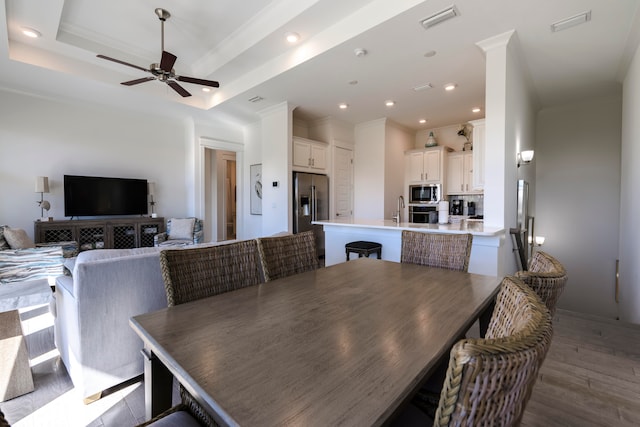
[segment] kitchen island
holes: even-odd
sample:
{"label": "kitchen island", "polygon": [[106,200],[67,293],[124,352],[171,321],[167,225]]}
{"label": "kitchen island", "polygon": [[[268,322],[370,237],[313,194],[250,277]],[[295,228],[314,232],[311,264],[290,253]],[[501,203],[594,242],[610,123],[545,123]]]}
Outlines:
{"label": "kitchen island", "polygon": [[465,220],[455,224],[423,224],[403,222],[397,223],[389,220],[352,219],[350,220],[334,220],[313,222],[323,226],[325,238],[325,265],[329,266],[346,261],[345,246],[349,242],[362,240],[382,243],[382,259],[399,262],[401,254],[401,240],[402,230],[408,230],[429,233],[469,233],[473,235],[473,240],[468,272],[493,276],[503,276],[503,263],[499,256],[501,247],[505,240],[505,229],[484,226],[484,222]]}

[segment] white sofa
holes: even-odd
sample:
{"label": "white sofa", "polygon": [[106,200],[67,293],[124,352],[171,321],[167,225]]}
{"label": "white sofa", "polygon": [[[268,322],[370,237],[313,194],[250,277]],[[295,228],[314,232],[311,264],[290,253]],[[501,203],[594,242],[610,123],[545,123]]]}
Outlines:
{"label": "white sofa", "polygon": [[166,295],[160,269],[159,256],[160,248],[138,248],[134,249],[107,249],[81,252],[75,260],[75,265],[66,264],[72,272],[72,276],[57,277],[55,299],[52,309],[55,318],[55,342],[74,385],[88,401],[104,390],[143,373],[142,342],[129,325],[129,319],[134,316],[166,307]]}

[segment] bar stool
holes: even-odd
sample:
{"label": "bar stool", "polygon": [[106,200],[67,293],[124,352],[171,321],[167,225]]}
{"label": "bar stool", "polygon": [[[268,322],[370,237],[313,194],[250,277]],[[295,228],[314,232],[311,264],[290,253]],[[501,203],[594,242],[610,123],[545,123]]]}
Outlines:
{"label": "bar stool", "polygon": [[381,252],[382,246],[380,243],[364,241],[356,241],[345,244],[346,260],[349,261],[350,252],[354,252],[358,254],[358,257],[368,256],[373,253],[376,253],[378,259],[381,259]]}

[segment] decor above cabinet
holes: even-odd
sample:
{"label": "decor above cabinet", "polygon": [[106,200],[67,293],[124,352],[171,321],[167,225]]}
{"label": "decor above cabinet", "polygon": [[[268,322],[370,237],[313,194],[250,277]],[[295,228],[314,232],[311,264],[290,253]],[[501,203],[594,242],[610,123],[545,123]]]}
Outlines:
{"label": "decor above cabinet", "polygon": [[320,142],[294,136],[292,145],[293,147],[293,155],[292,170],[318,173],[327,173],[327,144]]}

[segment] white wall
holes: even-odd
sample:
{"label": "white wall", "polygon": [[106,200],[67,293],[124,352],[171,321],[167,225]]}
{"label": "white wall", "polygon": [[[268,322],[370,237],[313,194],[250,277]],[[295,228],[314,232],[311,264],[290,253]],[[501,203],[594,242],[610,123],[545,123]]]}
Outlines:
{"label": "white wall", "polygon": [[[292,201],[290,196],[292,187],[291,157],[292,145],[292,115],[293,107],[287,103],[282,103],[259,113],[261,117],[262,163],[263,194],[262,207],[262,231],[265,235],[269,235],[284,231],[292,231]],[[274,181],[279,183],[278,187],[271,186]]]}
{"label": "white wall", "polygon": [[579,103],[543,109],[538,116],[538,137],[536,155],[537,192],[536,197],[536,234],[547,237],[542,249],[560,260],[568,271],[569,281],[559,302],[559,307],[614,318],[618,315],[614,299],[615,267],[618,251],[619,210],[620,202],[620,182],[621,100],[620,95],[588,100]]}
{"label": "white wall", "polygon": [[24,229],[33,237],[33,220],[40,216],[40,210],[36,202],[40,196],[34,192],[35,176],[49,176],[51,194],[45,195],[52,207],[48,214],[56,219],[64,219],[63,174],[140,178],[156,182],[156,211],[160,217],[183,216],[194,210],[189,203],[190,192],[185,192],[188,177],[193,177],[193,171],[188,171],[187,166],[191,160],[186,158],[192,144],[187,135],[194,134],[188,121],[163,118],[89,104],[69,103],[5,91],[0,91],[0,192],[4,200],[0,204],[0,223]]}
{"label": "white wall", "polygon": [[386,119],[380,119],[356,125],[355,130],[354,165],[354,218],[361,219],[381,219],[385,217],[385,202],[384,198],[385,176],[385,133]]}
{"label": "white wall", "polygon": [[[506,229],[506,240],[500,249],[499,271],[503,274],[512,274],[518,269],[514,247],[509,229],[516,227],[517,195],[517,181],[521,178],[527,178],[530,184],[530,189],[535,189],[535,181],[532,176],[522,176],[520,169],[516,165],[516,154],[519,150],[533,149],[535,145],[535,116],[536,104],[526,66],[521,59],[519,45],[516,34],[509,32],[478,43],[486,52],[486,138],[484,204],[484,221],[486,225],[500,227]],[[530,192],[530,205],[535,207],[534,192]]]}
{"label": "white wall", "polygon": [[[404,172],[404,152],[414,147],[414,134],[408,130],[388,120],[386,124],[385,163],[384,172],[385,177],[384,186],[384,219],[391,219],[397,209],[399,196],[403,195],[408,191],[405,189]],[[409,201],[405,199],[405,209],[401,209],[406,212],[406,205]],[[406,221],[409,220],[405,215],[401,220]]]}
{"label": "white wall", "polygon": [[[238,238],[248,239],[262,236],[262,215],[250,215],[250,189],[248,188],[250,184],[250,165],[254,164],[258,164],[262,162],[262,129],[260,121],[244,128],[244,138],[245,144],[243,178],[244,186],[243,192],[239,190],[238,196],[242,198],[243,204],[245,208],[242,214],[242,230],[237,230]],[[238,209],[239,215],[241,215]]]}
{"label": "white wall", "polygon": [[624,80],[622,108],[621,180],[620,227],[620,242],[619,247],[620,269],[620,316],[622,320],[640,324],[640,222],[637,217],[640,207],[640,192],[638,188],[640,181],[640,136],[638,132],[638,119],[640,115],[640,47],[638,47]]}

